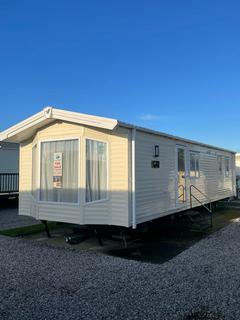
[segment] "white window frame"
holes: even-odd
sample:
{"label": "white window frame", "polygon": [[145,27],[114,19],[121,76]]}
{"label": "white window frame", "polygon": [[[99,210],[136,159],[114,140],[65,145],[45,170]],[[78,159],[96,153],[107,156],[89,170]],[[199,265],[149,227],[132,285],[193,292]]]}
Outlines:
{"label": "white window frame", "polygon": [[[38,142],[34,142],[32,145],[31,152],[32,159],[31,164],[31,194],[32,198],[36,201],[38,200],[39,180],[39,162],[38,164],[39,156],[39,147]],[[35,186],[37,190],[36,194],[34,197],[33,186],[33,150],[36,146],[37,155],[36,153],[37,163],[35,164],[36,174],[36,184]]]}
{"label": "white window frame", "polygon": [[[200,152],[198,151],[193,150],[189,150],[189,175],[190,179],[199,179],[201,175],[200,172]],[[191,169],[191,155],[192,153],[195,157],[194,166],[195,171],[194,169],[194,172],[196,174],[192,175],[191,174],[192,170]],[[198,169],[197,171],[197,166],[196,164],[198,160]],[[197,174],[198,172],[198,176]]]}
{"label": "white window frame", "polygon": [[[84,157],[83,162],[83,173],[84,177],[83,180],[84,184],[83,191],[84,189],[83,196],[84,197],[83,204],[85,206],[87,206],[103,202],[106,202],[110,200],[109,189],[109,142],[106,140],[101,139],[97,139],[93,137],[85,136],[83,145],[84,149],[83,153]],[[107,190],[106,191],[106,197],[105,199],[95,200],[94,201],[86,202],[86,140],[90,140],[98,142],[101,142],[106,144],[106,151],[107,169],[106,186]]]}
{"label": "white window frame", "polygon": [[[80,196],[81,188],[81,184],[80,180],[81,174],[81,148],[80,150],[81,144],[81,138],[74,136],[76,137],[68,137],[45,139],[40,139],[39,142],[39,169],[38,167],[39,175],[38,184],[39,188],[38,197],[38,203],[42,204],[57,205],[65,205],[69,206],[79,207],[81,203],[81,194]],[[78,184],[77,182],[78,188],[78,194],[77,192],[78,197],[78,201],[76,202],[66,202],[48,201],[42,200],[40,199],[41,187],[41,159],[42,143],[47,142],[63,141],[67,141],[68,140],[77,140],[78,142]]]}
{"label": "white window frame", "polygon": [[[225,177],[227,177],[227,179],[230,175],[230,157],[229,156],[225,156]],[[227,162],[228,164],[228,171],[227,168]]]}

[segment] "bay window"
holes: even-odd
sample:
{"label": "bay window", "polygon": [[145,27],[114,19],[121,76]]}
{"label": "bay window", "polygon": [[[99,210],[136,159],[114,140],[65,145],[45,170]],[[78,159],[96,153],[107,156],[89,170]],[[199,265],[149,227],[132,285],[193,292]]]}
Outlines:
{"label": "bay window", "polygon": [[78,203],[78,183],[79,161],[79,141],[76,139],[69,140],[51,141],[41,142],[41,161],[40,184],[40,200],[43,201],[59,202]]}
{"label": "bay window", "polygon": [[104,142],[88,139],[86,139],[86,183],[85,200],[87,203],[100,200],[103,200],[107,198],[107,144]]}

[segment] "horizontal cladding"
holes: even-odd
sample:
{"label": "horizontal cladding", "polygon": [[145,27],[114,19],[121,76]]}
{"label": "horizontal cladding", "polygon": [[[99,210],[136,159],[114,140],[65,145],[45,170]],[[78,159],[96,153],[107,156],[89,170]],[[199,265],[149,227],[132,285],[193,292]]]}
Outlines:
{"label": "horizontal cladding", "polygon": [[22,143],[20,149],[20,166],[19,171],[20,169],[19,186],[19,191],[26,193],[31,191],[31,180],[32,170],[32,147],[30,142],[25,142],[27,143]]}
{"label": "horizontal cladding", "polygon": [[94,203],[84,206],[83,211],[84,209],[84,224],[90,224],[94,223],[99,224],[108,224],[110,219],[109,202],[107,201],[105,202],[101,202],[94,204]]}
{"label": "horizontal cladding", "polygon": [[39,203],[38,206],[38,219],[40,220],[59,221],[63,222],[80,223],[80,207],[76,206],[60,204],[59,205],[53,204],[47,204]]}
{"label": "horizontal cladding", "polygon": [[[137,223],[139,223],[163,216],[170,212],[172,213],[181,210],[176,204],[176,181],[177,177],[176,166],[176,145],[183,145],[183,141],[176,141],[144,132],[137,132],[136,145],[136,205]],[[225,164],[223,160],[223,173],[219,176],[217,162],[217,155],[224,157],[230,157],[233,163],[233,155],[225,151],[216,150],[196,145],[184,143],[187,150],[186,161],[189,171],[189,151],[199,151],[200,178],[191,178],[187,172],[186,187],[186,198],[185,209],[190,208],[190,184],[194,185],[207,195],[207,197],[192,189],[193,194],[195,194],[200,201],[207,202],[209,197],[213,202],[234,195],[234,171],[233,164],[231,165],[229,177],[225,177],[224,166]],[[160,161],[160,169],[155,169],[151,168],[151,160],[156,160]],[[159,145],[159,157],[155,159],[153,155],[155,145]],[[193,207],[200,204],[192,198]]]}
{"label": "horizontal cladding", "polygon": [[109,222],[113,225],[128,226],[129,220],[128,200],[129,194],[128,195],[129,189],[129,151],[129,131],[121,130],[118,136],[113,135],[110,137],[111,145],[110,169],[111,173],[111,180],[110,184],[111,194],[111,222]]}
{"label": "horizontal cladding", "polygon": [[49,125],[45,128],[40,130],[38,134],[39,138],[42,139],[52,139],[60,137],[75,137],[77,134],[77,136],[83,132],[83,127],[81,126],[74,125],[70,123],[59,121],[57,121]]}
{"label": "horizontal cladding", "polygon": [[19,180],[19,213],[20,215],[24,215],[31,216],[32,214],[32,204],[31,187],[31,183],[32,155],[31,150],[32,150],[30,142],[26,142],[21,144],[20,149],[20,160],[19,173],[20,171]]}
{"label": "horizontal cladding", "polygon": [[[219,155],[219,151],[213,152],[213,150],[211,154],[206,153],[206,150],[202,149],[201,148],[199,156],[200,178],[198,179],[190,179],[190,184],[192,184],[198,188],[212,200],[227,197],[233,195],[233,176],[231,170],[228,177],[225,176],[225,172],[224,161],[223,162],[223,170],[222,174],[219,174],[217,163],[217,155]],[[197,195],[200,200],[204,202],[205,197],[193,189],[193,194]],[[232,157],[232,155],[225,152],[222,155],[223,157],[228,156]]]}
{"label": "horizontal cladding", "polygon": [[[191,209],[190,205],[188,202],[184,207],[180,208],[178,208],[175,206],[170,207],[170,206],[164,210],[160,209],[162,210],[160,212],[159,208],[155,208],[151,207],[151,210],[147,210],[144,215],[138,215],[138,223],[143,223],[148,221],[153,220],[157,218],[163,217],[170,214],[183,211],[184,210]],[[230,193],[225,193],[221,196],[217,196],[212,199],[212,201],[219,201],[219,200],[233,196],[233,192],[228,192]],[[199,203],[195,201],[193,201],[193,208],[199,206]],[[203,203],[207,204],[210,201],[203,201]]]}
{"label": "horizontal cladding", "polygon": [[[152,215],[152,212],[161,212],[175,207],[175,194],[174,190],[175,186],[175,156],[172,142],[168,143],[165,138],[149,135],[141,132],[137,132],[136,141],[136,203],[137,223],[143,216],[147,217]],[[160,162],[160,169],[151,169],[151,161],[154,160],[153,155],[155,144],[159,145],[159,149],[160,155],[158,159]]]}
{"label": "horizontal cladding", "polygon": [[32,200],[30,195],[27,195],[25,196],[20,193],[19,196],[19,214],[21,215],[25,215],[30,216],[31,214],[31,212]]}

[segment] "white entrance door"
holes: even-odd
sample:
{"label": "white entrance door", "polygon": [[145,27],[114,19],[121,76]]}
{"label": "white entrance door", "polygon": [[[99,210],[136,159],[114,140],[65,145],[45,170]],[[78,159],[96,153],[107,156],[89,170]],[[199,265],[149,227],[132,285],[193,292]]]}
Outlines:
{"label": "white entrance door", "polygon": [[187,196],[186,179],[187,174],[186,165],[186,148],[183,146],[177,146],[176,149],[176,202],[177,206],[184,206],[186,203]]}

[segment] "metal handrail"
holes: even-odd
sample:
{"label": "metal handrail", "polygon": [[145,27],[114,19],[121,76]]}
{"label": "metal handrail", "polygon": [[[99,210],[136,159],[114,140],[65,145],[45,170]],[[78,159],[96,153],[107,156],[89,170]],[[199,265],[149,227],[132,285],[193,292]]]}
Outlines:
{"label": "metal handrail", "polygon": [[181,184],[179,185],[178,186],[178,190],[181,186],[182,188],[182,195],[181,193],[178,197],[178,199],[182,197],[183,195],[183,202],[185,202],[185,186]]}
{"label": "metal handrail", "polygon": [[[190,205],[192,209],[192,198],[193,198],[210,213],[211,219],[211,226],[213,225],[212,218],[212,202],[210,198],[198,188],[196,186],[192,185],[190,185]],[[208,206],[206,205],[200,200],[195,196],[192,193],[192,188],[194,188],[196,190],[206,198],[209,202],[209,209]]]}

